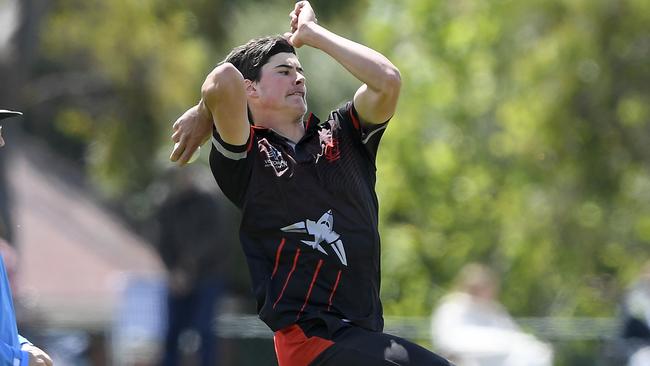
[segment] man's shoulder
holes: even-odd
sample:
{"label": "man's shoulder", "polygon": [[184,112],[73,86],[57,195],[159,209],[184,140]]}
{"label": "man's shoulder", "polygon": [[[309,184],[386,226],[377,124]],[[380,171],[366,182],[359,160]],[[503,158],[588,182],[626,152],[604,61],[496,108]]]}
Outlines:
{"label": "man's shoulder", "polygon": [[330,125],[334,122],[338,124],[347,122],[355,118],[354,113],[353,101],[349,100],[341,103],[329,112],[325,119],[321,120],[315,118],[319,126]]}
{"label": "man's shoulder", "polygon": [[334,115],[334,114],[342,116],[344,116],[350,113],[350,112],[353,108],[353,101],[349,100],[348,100],[341,103],[335,108],[330,112],[330,116]]}

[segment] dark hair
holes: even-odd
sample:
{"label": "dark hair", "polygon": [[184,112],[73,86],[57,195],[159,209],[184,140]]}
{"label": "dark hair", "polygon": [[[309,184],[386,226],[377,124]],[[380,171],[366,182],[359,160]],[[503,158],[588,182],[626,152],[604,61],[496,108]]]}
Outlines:
{"label": "dark hair", "polygon": [[282,35],[276,35],[251,40],[244,44],[233,49],[223,62],[228,62],[234,65],[242,74],[245,79],[255,81],[259,81],[261,77],[261,69],[273,55],[286,52],[296,54],[295,49]]}

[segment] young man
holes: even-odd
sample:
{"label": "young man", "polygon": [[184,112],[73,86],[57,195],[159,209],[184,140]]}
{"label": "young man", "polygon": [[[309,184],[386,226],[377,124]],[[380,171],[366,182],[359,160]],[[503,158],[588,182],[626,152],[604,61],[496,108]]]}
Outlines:
{"label": "young man", "polygon": [[[186,163],[214,125],[210,163],[214,176],[223,191],[243,212],[240,237],[250,270],[260,318],[275,332],[274,340],[279,366],[334,365],[450,365],[446,360],[406,340],[383,333],[382,305],[379,298],[380,280],[380,253],[378,227],[378,204],[375,192],[375,158],[380,138],[396,107],[401,84],[399,71],[383,56],[375,51],[332,33],[317,24],[315,15],[308,1],[300,1],[291,13],[291,33],[281,37],[270,37],[254,40],[234,49],[222,64],[211,71],[203,85],[201,103],[186,112],[174,125],[173,141],[177,143],[171,157],[174,162]],[[293,48],[304,45],[320,49],[332,57],[363,83],[350,102],[335,111],[322,123],[313,115],[303,119],[307,109],[305,75]]]}
{"label": "young man", "polygon": [[[48,355],[44,352],[30,343],[24,338],[18,335],[17,330],[13,302],[7,272],[5,268],[5,256],[8,258],[14,256],[12,248],[0,237],[0,365],[23,366],[52,366],[52,361]],[[9,111],[0,109],[0,120],[22,114],[19,112]],[[1,135],[1,125],[0,127],[0,147],[4,146],[5,142]]]}

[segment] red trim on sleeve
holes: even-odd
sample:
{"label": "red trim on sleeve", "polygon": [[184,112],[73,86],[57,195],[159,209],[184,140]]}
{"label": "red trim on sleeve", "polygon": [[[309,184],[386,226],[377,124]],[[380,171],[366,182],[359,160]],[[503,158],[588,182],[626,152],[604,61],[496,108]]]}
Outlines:
{"label": "red trim on sleeve", "polygon": [[292,275],[295,270],[300,253],[300,248],[298,248],[294,257],[293,265],[286,279],[280,294],[275,302],[273,306],[274,310],[278,303],[281,299],[285,291],[290,279]]}
{"label": "red trim on sleeve", "polygon": [[334,344],[331,340],[315,336],[307,337],[298,325],[294,324],[274,333],[274,346],[279,366],[307,366],[321,353]]}
{"label": "red trim on sleeve", "polygon": [[353,124],[355,128],[355,129],[360,130],[360,124],[353,111],[353,107],[351,106],[349,111]]}
{"label": "red trim on sleeve", "polygon": [[329,302],[327,310],[330,311],[334,295],[338,286],[342,272],[343,271],[339,270],[337,276],[335,283],[333,287],[329,298]]}
{"label": "red trim on sleeve", "polygon": [[281,243],[280,243],[276,252],[276,256],[274,268],[272,273],[271,277],[272,279],[275,275],[277,271],[279,263],[281,252],[285,244],[286,239],[284,238],[282,238]]}
{"label": "red trim on sleeve", "polygon": [[296,318],[298,319],[302,314],[306,306],[311,295],[312,290],[315,282],[318,276],[320,270],[323,263],[323,259],[320,259],[316,267],[316,269],[311,282],[307,293],[305,299],[304,303],[301,309]]}

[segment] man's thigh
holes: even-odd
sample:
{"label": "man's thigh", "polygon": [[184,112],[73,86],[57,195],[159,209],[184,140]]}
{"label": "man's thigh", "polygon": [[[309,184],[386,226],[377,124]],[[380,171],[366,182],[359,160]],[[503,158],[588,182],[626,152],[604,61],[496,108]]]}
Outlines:
{"label": "man's thigh", "polygon": [[333,340],[335,344],[326,350],[313,361],[310,366],[426,366],[448,366],[451,364],[443,358],[420,346],[402,338],[383,333],[372,332],[358,327],[348,327],[341,331]]}

